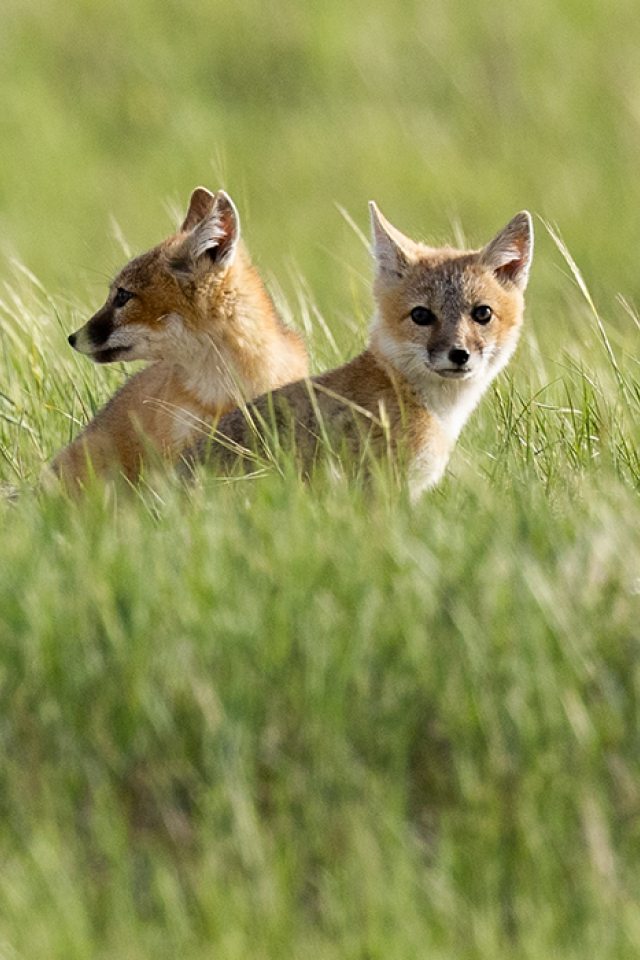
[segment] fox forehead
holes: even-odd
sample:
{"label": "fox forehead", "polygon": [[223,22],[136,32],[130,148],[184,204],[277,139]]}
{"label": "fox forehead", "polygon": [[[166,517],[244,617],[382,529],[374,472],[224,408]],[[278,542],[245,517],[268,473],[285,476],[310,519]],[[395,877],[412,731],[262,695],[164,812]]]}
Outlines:
{"label": "fox forehead", "polygon": [[166,261],[164,246],[158,246],[128,262],[120,271],[111,284],[112,288],[122,287],[132,292],[157,284],[160,279],[166,276],[169,280],[169,272],[163,269]]}
{"label": "fox forehead", "polygon": [[506,289],[497,279],[494,274],[481,264],[477,252],[462,253],[445,248],[433,254],[425,254],[411,264],[395,292],[398,299],[410,310],[412,306],[424,305],[438,313],[457,315],[467,312],[474,306],[485,302],[497,310],[506,302],[512,302],[514,294]]}

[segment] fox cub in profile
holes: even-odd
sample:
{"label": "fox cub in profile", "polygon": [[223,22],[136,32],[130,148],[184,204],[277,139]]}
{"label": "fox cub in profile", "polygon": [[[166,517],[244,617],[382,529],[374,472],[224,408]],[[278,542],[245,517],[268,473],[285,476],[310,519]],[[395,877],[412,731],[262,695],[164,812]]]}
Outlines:
{"label": "fox cub in profile", "polygon": [[410,240],[394,227],[370,204],[375,265],[374,295],[376,307],[371,325],[369,346],[363,353],[340,368],[285,386],[221,418],[212,437],[200,437],[184,458],[188,465],[209,460],[225,473],[248,466],[255,454],[269,449],[269,435],[277,431],[279,445],[292,446],[304,471],[309,473],[322,449],[328,447],[358,463],[391,449],[392,454],[404,453],[412,497],[440,481],[458,435],[485,390],[514,352],[523,320],[524,298],[533,250],[532,218],[526,211],[518,214],[485,247],[474,251],[430,247]]}
{"label": "fox cub in profile", "polygon": [[113,280],[106,303],[81,329],[69,336],[70,345],[99,364],[125,360],[152,360],[153,364],[131,377],[72,443],[55,458],[52,468],[68,489],[80,488],[90,476],[122,471],[132,482],[137,479],[149,450],[174,462],[198,423],[213,421],[245,400],[308,374],[307,356],[301,337],[283,325],[241,240],[239,216],[231,198],[222,190],[214,195],[201,186],[193,192],[186,217],[179,231],[150,251],[130,261]]}

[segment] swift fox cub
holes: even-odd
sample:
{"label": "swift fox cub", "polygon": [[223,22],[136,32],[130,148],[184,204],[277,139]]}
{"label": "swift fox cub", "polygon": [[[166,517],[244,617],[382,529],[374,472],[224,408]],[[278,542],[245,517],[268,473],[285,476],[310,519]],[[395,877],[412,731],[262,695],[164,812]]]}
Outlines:
{"label": "swift fox cub", "polygon": [[532,219],[526,211],[518,214],[485,247],[475,251],[461,251],[446,247],[440,249],[413,242],[391,225],[372,202],[370,206],[375,266],[374,296],[376,305],[368,348],[359,356],[335,370],[285,386],[223,417],[212,437],[198,439],[185,458],[190,463],[209,459],[227,473],[240,462],[246,468],[253,451],[267,450],[270,431],[276,430],[281,444],[293,446],[305,473],[312,468],[323,445],[360,462],[370,454],[381,456],[387,449],[406,458],[410,491],[414,497],[440,481],[458,435],[484,391],[512,355],[519,336],[533,245]]}
{"label": "swift fox cub", "polygon": [[306,350],[298,335],[283,325],[240,239],[239,215],[230,197],[222,190],[214,195],[201,186],[193,192],[186,218],[179,231],[145,254],[130,261],[113,280],[106,303],[81,329],[69,336],[70,345],[99,364],[123,360],[151,360],[155,363],[133,376],[92,420],[80,436],[54,459],[53,469],[67,487],[82,486],[90,475],[121,471],[132,481],[136,480],[149,450],[175,461],[198,421],[211,421],[237,406],[239,402],[308,374]]}

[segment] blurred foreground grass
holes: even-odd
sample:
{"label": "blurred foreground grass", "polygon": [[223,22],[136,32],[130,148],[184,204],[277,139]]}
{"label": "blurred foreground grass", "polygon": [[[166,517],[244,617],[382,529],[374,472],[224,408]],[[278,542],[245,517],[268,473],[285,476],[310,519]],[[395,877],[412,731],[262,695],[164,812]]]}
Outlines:
{"label": "blurred foreground grass", "polygon": [[[0,247],[23,266],[5,261],[0,296],[0,480],[19,495],[0,503],[0,956],[11,958],[337,958],[637,958],[640,947],[639,597],[640,592],[638,300],[639,16],[635,3],[388,2],[222,4],[7,0],[0,11]],[[64,338],[103,300],[108,277],[127,256],[109,233],[111,215],[136,253],[171,230],[164,203],[181,208],[198,182],[228,188],[238,203],[250,247],[293,323],[310,326],[315,368],[340,362],[361,348],[371,304],[366,250],[335,204],[365,230],[366,201],[373,196],[393,222],[411,236],[483,243],[522,206],[539,216],[525,333],[518,355],[466,427],[443,486],[412,508],[393,479],[381,478],[369,496],[338,482],[302,486],[290,471],[232,485],[210,479],[189,494],[168,480],[140,492],[96,494],[79,506],[37,493],[39,470],[122,381],[123,369],[98,369],[70,352]],[[539,218],[556,225],[569,250],[556,243]]]}
{"label": "blurred foreground grass", "polygon": [[186,499],[170,487],[138,502],[89,499],[78,509],[50,498],[37,504],[25,496],[4,514],[1,563],[0,844],[0,914],[5,941],[21,957],[167,956],[455,957],[634,957],[639,947],[640,780],[638,776],[638,617],[640,569],[636,491],[609,465],[548,486],[520,456],[494,483],[467,465],[438,493],[411,509],[400,493],[383,486],[368,500],[346,486],[308,488],[274,474],[251,484],[208,484]]}

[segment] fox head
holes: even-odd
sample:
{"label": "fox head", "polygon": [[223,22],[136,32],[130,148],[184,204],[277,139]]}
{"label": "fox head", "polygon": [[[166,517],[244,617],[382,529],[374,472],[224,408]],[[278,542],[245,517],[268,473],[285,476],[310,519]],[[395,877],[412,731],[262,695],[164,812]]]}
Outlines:
{"label": "fox head", "polygon": [[515,349],[522,322],[523,293],[527,284],[533,248],[533,229],[530,213],[520,211],[486,246],[474,251],[461,251],[450,248],[432,248],[408,239],[384,218],[375,204],[370,203],[376,273],[374,289],[378,309],[372,327],[372,346],[416,386],[446,381],[481,381],[485,386],[505,364]]}
{"label": "fox head", "polygon": [[152,360],[173,359],[179,362],[184,351],[197,349],[197,338],[189,338],[188,333],[196,331],[203,315],[219,295],[223,297],[225,279],[236,255],[240,234],[239,216],[231,199],[222,189],[214,195],[201,186],[192,193],[187,215],[179,231],[151,250],[130,261],[113,280],[105,304],[86,324],[68,338],[72,347],[100,364],[123,360]]}

